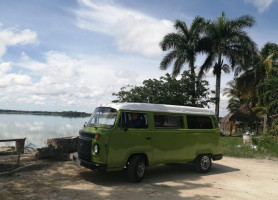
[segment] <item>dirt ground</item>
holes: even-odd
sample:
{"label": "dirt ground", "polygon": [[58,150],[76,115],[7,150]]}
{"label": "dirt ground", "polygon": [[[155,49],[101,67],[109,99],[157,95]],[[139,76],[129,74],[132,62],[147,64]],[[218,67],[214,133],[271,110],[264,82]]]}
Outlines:
{"label": "dirt ground", "polygon": [[128,182],[124,172],[112,172],[103,174],[97,173],[76,165],[71,161],[57,162],[51,161],[47,161],[47,165],[41,169],[16,173],[11,176],[0,176],[0,200],[7,200],[36,199],[45,200],[64,200],[113,199],[125,200],[136,199],[172,199],[240,199],[278,199],[278,161],[267,160],[241,159],[225,157],[220,161],[214,162],[211,171],[206,174],[201,174],[195,173],[192,166],[187,164],[182,164],[162,165],[148,168],[145,179],[140,183],[132,183]]}

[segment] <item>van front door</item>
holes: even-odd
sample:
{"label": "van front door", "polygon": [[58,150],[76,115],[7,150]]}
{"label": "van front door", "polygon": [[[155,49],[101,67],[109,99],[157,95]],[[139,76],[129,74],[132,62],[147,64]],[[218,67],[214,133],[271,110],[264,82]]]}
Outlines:
{"label": "van front door", "polygon": [[149,117],[147,113],[140,112],[134,111],[135,112],[126,111],[121,113],[120,119],[116,128],[112,132],[110,136],[109,146],[108,157],[107,165],[108,169],[123,167],[125,163],[130,155],[138,153],[142,153],[146,154],[149,160],[152,159],[151,146],[151,132],[149,128],[149,124],[148,121]]}

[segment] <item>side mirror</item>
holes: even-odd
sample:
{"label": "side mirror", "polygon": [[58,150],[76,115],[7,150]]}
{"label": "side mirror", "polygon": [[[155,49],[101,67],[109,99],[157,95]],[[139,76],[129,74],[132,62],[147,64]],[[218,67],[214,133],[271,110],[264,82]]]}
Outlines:
{"label": "side mirror", "polygon": [[85,128],[88,124],[86,121],[84,124],[84,126]]}
{"label": "side mirror", "polygon": [[126,132],[128,129],[128,125],[125,123],[120,123],[120,128],[122,129]]}

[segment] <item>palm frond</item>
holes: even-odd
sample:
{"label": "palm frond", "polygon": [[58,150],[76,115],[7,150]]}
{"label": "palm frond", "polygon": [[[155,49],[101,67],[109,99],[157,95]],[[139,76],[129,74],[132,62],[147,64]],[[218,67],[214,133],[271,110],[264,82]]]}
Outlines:
{"label": "palm frond", "polygon": [[201,67],[200,68],[198,75],[198,80],[200,80],[204,77],[205,73],[206,72],[211,68],[215,59],[215,55],[212,53],[208,55],[205,61]]}
{"label": "palm frond", "polygon": [[181,45],[183,41],[182,35],[181,37],[179,34],[175,33],[170,33],[168,34],[167,34],[159,44],[163,51],[169,50],[172,49],[178,49]]}
{"label": "palm frond", "polygon": [[180,73],[182,67],[187,60],[186,56],[182,54],[180,54],[176,59],[176,60],[173,67],[172,76],[175,77]]}
{"label": "palm frond", "polygon": [[180,20],[176,20],[175,24],[174,26],[178,33],[185,36],[186,37],[188,37],[189,33],[188,28],[185,22],[184,22]]}
{"label": "palm frond", "polygon": [[160,69],[162,70],[166,70],[176,58],[179,52],[176,50],[174,50],[170,52],[166,55],[165,55],[160,64]]}
{"label": "palm frond", "polygon": [[254,17],[248,15],[244,15],[236,19],[230,21],[231,25],[231,26],[236,27],[240,29],[242,29],[248,27],[253,27],[251,26],[255,25],[256,22]]}

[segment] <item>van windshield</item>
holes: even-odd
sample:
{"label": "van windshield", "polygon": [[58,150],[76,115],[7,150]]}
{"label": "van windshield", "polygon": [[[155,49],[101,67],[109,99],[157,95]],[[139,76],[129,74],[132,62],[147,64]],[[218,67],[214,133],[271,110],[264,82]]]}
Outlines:
{"label": "van windshield", "polygon": [[103,127],[111,128],[114,124],[117,114],[117,110],[112,108],[106,107],[97,107],[94,112],[91,116],[88,122],[88,126]]}

